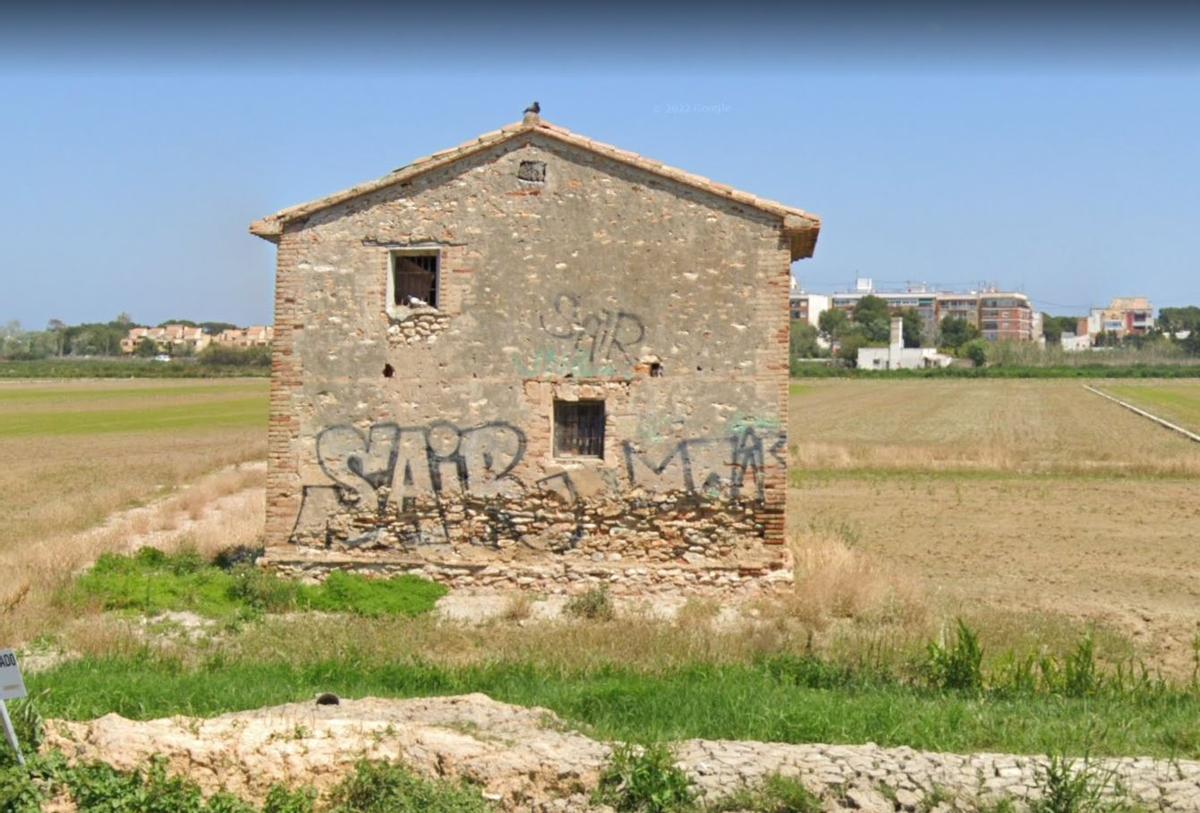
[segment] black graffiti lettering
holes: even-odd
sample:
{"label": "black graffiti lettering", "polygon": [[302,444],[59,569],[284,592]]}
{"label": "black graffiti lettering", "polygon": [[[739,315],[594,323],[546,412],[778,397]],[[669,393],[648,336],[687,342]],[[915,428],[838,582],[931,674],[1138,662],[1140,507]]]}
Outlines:
{"label": "black graffiti lettering", "polygon": [[571,294],[561,293],[554,298],[554,312],[548,325],[544,314],[538,317],[543,330],[553,337],[561,339],[574,339],[578,330],[580,300]]}
{"label": "black graffiti lettering", "polygon": [[556,339],[572,341],[573,351],[577,357],[586,357],[589,363],[613,361],[615,351],[619,358],[628,363],[635,363],[635,346],[645,338],[646,331],[644,323],[638,315],[624,310],[612,311],[605,309],[583,314],[580,297],[567,293],[560,293],[553,299],[553,313],[539,315],[539,321],[544,332]]}
{"label": "black graffiti lettering", "polygon": [[614,347],[621,351],[622,356],[628,361],[632,363],[635,359],[630,353],[627,345],[637,345],[645,336],[645,327],[639,318],[633,314],[622,311],[615,315],[609,337],[609,348],[605,356],[606,360],[611,359],[611,349]]}
{"label": "black graffiti lettering", "polygon": [[[625,482],[637,490],[619,498],[620,476],[614,471],[597,502],[597,484],[582,488],[566,470],[540,478],[527,488],[513,475],[525,456],[526,438],[521,430],[501,420],[463,428],[444,420],[423,426],[377,423],[364,430],[348,425],[332,426],[316,435],[317,459],[329,483],[303,486],[300,507],[291,534],[293,542],[354,549],[396,547],[403,549],[455,545],[456,528],[463,527],[462,543],[498,550],[512,542],[548,553],[570,551],[591,534],[623,521],[607,512],[614,498],[622,500],[628,512],[720,511],[723,500],[765,503],[766,468],[785,462],[787,443],[784,433],[759,424],[739,426],[725,435],[679,439],[667,447],[645,449],[632,441],[622,442]],[[561,505],[555,508],[549,500],[525,502],[533,492],[553,496]],[[661,494],[675,495],[664,502]]]}
{"label": "black graffiti lettering", "polygon": [[476,487],[482,488],[508,477],[524,456],[526,441],[522,430],[503,422],[493,422],[462,430],[450,422],[440,421],[424,427],[401,427],[393,423],[374,424],[366,435],[352,426],[332,426],[317,435],[317,458],[322,469],[335,483],[362,492],[365,485],[372,493],[389,485],[409,497],[409,491],[427,489],[438,495],[455,483],[464,493]]}
{"label": "black graffiti lettering", "polygon": [[[765,499],[765,455],[768,450],[773,459],[783,464],[782,450],[786,450],[786,436],[759,435],[752,427],[736,431],[724,438],[694,438],[679,441],[657,461],[631,441],[622,443],[628,481],[635,485],[645,478],[644,472],[649,472],[652,478],[664,478],[670,470],[677,469],[677,483],[686,493],[714,498],[727,491],[730,499],[739,499],[749,487],[753,488],[754,498],[761,502]],[[703,465],[717,459],[718,465],[714,467]],[[727,448],[727,453],[718,453],[721,447]]]}

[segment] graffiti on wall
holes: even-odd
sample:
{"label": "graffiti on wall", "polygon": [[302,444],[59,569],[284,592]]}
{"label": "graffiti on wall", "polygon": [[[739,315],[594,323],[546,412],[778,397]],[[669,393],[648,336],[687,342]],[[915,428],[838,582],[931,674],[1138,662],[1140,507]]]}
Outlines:
{"label": "graffiti on wall", "polygon": [[[293,537],[307,528],[324,528],[328,538],[327,519],[349,512],[383,519],[394,514],[393,530],[405,547],[448,543],[450,518],[445,497],[456,495],[461,499],[480,498],[480,510],[487,514],[492,511],[489,499],[513,492],[521,486],[510,474],[524,456],[526,441],[522,430],[501,421],[464,428],[444,420],[421,426],[401,426],[393,422],[373,424],[366,433],[351,425],[336,425],[317,434],[316,449],[319,468],[334,484],[305,486]],[[416,513],[417,500],[432,494],[436,513],[436,522],[423,521]],[[346,540],[348,547],[362,547],[374,542],[379,530],[377,526]],[[494,542],[508,523],[505,516],[491,516]]]}
{"label": "graffiti on wall", "polygon": [[[444,420],[420,427],[378,422],[365,431],[343,424],[324,429],[316,438],[317,462],[331,483],[306,485],[291,539],[305,543],[321,540],[352,548],[397,546],[404,549],[453,544],[456,539],[481,547],[499,548],[506,540],[553,553],[571,549],[597,524],[591,508],[601,503],[618,524],[621,512],[611,513],[614,502],[642,510],[653,509],[655,504],[621,493],[623,486],[651,493],[668,494],[689,506],[716,505],[725,501],[748,501],[761,505],[765,497],[765,470],[771,464],[783,465],[787,438],[748,423],[718,437],[693,438],[644,446],[631,441],[622,443],[622,460],[604,472],[606,479],[599,493],[585,496],[568,470],[556,472],[526,485],[514,473],[526,454],[526,436],[519,428],[500,420],[463,428]],[[528,507],[530,495],[554,498],[553,518],[547,520]]]}
{"label": "graffiti on wall", "polygon": [[751,426],[744,426],[723,437],[686,439],[679,441],[660,456],[654,456],[629,440],[622,444],[627,476],[631,484],[650,484],[662,487],[677,487],[690,494],[712,499],[722,498],[736,500],[748,496],[760,502],[765,498],[765,470],[768,456],[780,466],[785,465],[786,437],[777,432],[763,432]]}
{"label": "graffiti on wall", "polygon": [[585,311],[580,297],[569,293],[559,293],[553,300],[552,312],[539,315],[541,329],[552,338],[571,343],[575,354],[588,360],[590,364],[617,362],[636,363],[634,352],[645,336],[645,325],[638,315],[622,310],[601,309],[594,311]]}

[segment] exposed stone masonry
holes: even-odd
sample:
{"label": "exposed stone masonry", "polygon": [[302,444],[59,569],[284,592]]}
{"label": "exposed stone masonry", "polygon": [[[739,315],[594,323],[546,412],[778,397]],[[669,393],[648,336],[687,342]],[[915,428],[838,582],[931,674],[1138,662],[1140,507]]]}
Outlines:
{"label": "exposed stone masonry", "polygon": [[[226,715],[207,720],[182,717],[141,722],[110,715],[91,722],[48,721],[45,749],[60,749],[73,760],[103,760],[122,770],[141,766],[154,755],[166,756],[171,770],[188,775],[210,793],[221,790],[259,801],[276,782],[327,788],[351,771],[357,759],[399,761],[429,776],[469,779],[502,810],[553,813],[609,810],[591,805],[590,796],[611,753],[610,747],[570,729],[548,710],[507,705],[478,694],[453,697],[401,700],[344,700],[337,707],[304,703]],[[824,810],[867,813],[975,811],[987,803],[1010,798],[1020,810],[1041,792],[1037,774],[1045,765],[1045,758],[999,754],[956,755],[868,745],[781,744],[754,742],[691,740],[676,745],[676,761],[707,800],[719,800],[741,788],[757,788],[771,773],[795,778],[824,800]],[[1200,809],[1200,761],[1127,758],[1098,760],[1088,768],[1111,779],[1108,789],[1155,811],[1188,812]]]}
{"label": "exposed stone masonry", "polygon": [[393,320],[387,329],[388,342],[394,344],[410,344],[426,341],[434,341],[437,334],[445,330],[451,320],[449,316],[431,308],[412,309],[406,316]]}

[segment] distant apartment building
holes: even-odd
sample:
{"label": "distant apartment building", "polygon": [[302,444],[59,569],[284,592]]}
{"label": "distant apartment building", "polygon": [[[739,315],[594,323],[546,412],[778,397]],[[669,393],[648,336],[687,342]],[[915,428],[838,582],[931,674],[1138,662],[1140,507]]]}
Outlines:
{"label": "distant apartment building", "polygon": [[270,345],[274,334],[274,326],[252,326],[245,328],[226,329],[213,337],[213,343],[218,345],[243,348],[258,347],[265,347]]}
{"label": "distant apartment building", "polygon": [[1138,336],[1145,335],[1155,327],[1152,304],[1146,297],[1117,297],[1112,300],[1107,308],[1092,308],[1087,318],[1081,319],[1076,332],[1092,339],[1101,334],[1110,334],[1122,339],[1128,336]]}
{"label": "distant apartment building", "polygon": [[169,324],[158,327],[137,327],[129,329],[127,335],[120,343],[122,353],[132,354],[144,340],[153,341],[158,352],[175,354],[201,351],[210,344],[213,337],[204,333],[202,328],[176,324]]}
{"label": "distant apartment building", "polygon": [[1043,341],[1043,329],[1041,313],[1033,308],[1027,296],[1021,293],[988,292],[979,296],[979,326],[982,336],[989,341]]}
{"label": "distant apartment building", "polygon": [[206,334],[202,328],[178,324],[168,324],[158,327],[132,327],[119,344],[124,354],[133,354],[144,340],[153,341],[158,353],[177,355],[197,353],[212,345],[242,348],[269,346],[273,338],[274,326],[255,326],[225,330],[216,335]]}
{"label": "distant apartment building", "polygon": [[1025,294],[1017,292],[1003,292],[991,290],[983,292],[954,292],[930,290],[924,286],[911,287],[904,291],[877,291],[871,279],[859,279],[853,292],[834,293],[830,297],[830,307],[852,313],[860,300],[867,296],[874,296],[884,300],[894,315],[910,309],[916,311],[922,319],[922,343],[932,345],[937,342],[940,323],[946,317],[960,318],[979,328],[983,337],[991,341],[1042,341],[1042,318]]}
{"label": "distant apartment building", "polygon": [[793,277],[789,299],[790,317],[792,321],[802,321],[813,326],[817,326],[821,313],[830,309],[830,297],[826,295],[811,294],[803,290]]}

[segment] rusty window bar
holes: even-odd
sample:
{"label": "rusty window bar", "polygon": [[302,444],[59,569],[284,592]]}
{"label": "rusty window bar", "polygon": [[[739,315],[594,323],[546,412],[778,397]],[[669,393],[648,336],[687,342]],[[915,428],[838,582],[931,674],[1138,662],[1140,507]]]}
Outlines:
{"label": "rusty window bar", "polygon": [[604,447],[605,413],[603,401],[554,401],[554,447],[555,457],[591,457],[602,458]]}
{"label": "rusty window bar", "polygon": [[407,306],[414,304],[414,299],[433,307],[437,307],[438,254],[393,254],[393,304]]}

